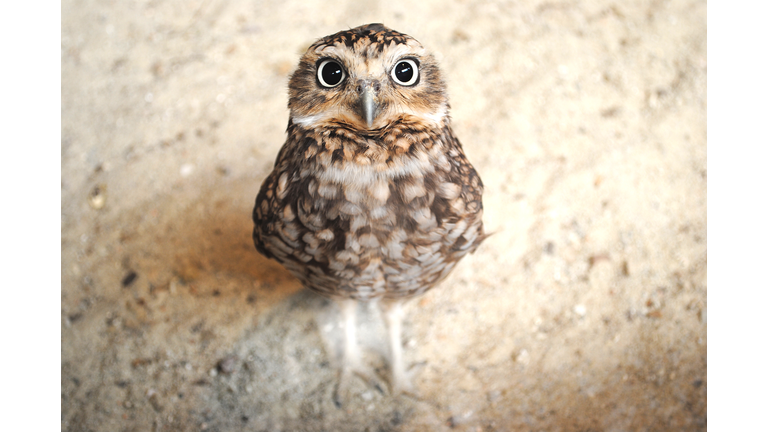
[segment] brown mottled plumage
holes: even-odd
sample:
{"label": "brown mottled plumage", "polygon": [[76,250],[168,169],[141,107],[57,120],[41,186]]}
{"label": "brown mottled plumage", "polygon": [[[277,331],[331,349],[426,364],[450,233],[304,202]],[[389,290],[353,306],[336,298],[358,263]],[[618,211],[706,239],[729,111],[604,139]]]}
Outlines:
{"label": "brown mottled plumage", "polygon": [[322,38],[309,47],[290,80],[288,137],[277,157],[274,169],[261,186],[253,213],[255,225],[253,237],[259,252],[280,262],[307,287],[341,301],[346,320],[345,364],[340,384],[344,385],[352,371],[363,374],[354,338],[354,300],[382,300],[390,334],[393,392],[408,391],[410,386],[402,363],[400,339],[401,301],[423,293],[445,278],[461,257],[475,250],[484,238],[482,219],[482,182],[465,155],[451,128],[445,86],[435,60],[415,39],[375,23]]}

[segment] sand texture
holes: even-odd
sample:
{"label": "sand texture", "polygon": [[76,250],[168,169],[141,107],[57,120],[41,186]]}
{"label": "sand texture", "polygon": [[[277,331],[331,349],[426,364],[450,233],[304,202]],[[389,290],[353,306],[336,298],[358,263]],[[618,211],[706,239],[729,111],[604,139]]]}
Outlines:
{"label": "sand texture", "polygon": [[[62,5],[62,152],[61,429],[67,431],[701,431],[707,427],[707,7],[705,1],[568,1],[564,2],[346,1],[319,3],[300,1],[64,1]],[[455,132],[485,183],[484,218],[487,231],[495,233],[440,286],[409,304],[404,325],[405,359],[414,369],[419,398],[391,396],[387,390],[385,330],[377,310],[361,304],[360,336],[368,362],[382,375],[382,392],[357,381],[352,398],[340,409],[332,401],[341,336],[337,305],[306,290],[278,264],[257,254],[251,239],[253,201],[285,138],[288,78],[306,47],[321,36],[374,21],[412,35],[437,56],[447,81]]]}

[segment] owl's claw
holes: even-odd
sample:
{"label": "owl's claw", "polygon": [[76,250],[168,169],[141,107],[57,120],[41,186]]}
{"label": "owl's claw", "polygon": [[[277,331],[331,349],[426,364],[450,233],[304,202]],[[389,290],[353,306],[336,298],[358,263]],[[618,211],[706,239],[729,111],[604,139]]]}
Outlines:
{"label": "owl's claw", "polygon": [[398,367],[394,364],[391,365],[392,376],[390,377],[391,387],[391,393],[393,396],[404,395],[417,399],[421,399],[420,394],[413,384],[413,377],[419,374],[416,372],[420,370],[426,365],[426,362],[420,362],[413,365],[407,370],[403,367]]}
{"label": "owl's claw", "polygon": [[376,389],[380,394],[385,393],[375,375],[372,371],[359,364],[354,365],[350,364],[346,364],[342,368],[339,373],[336,387],[333,394],[333,400],[336,407],[340,408],[351,399],[353,392],[353,381],[356,377],[362,379],[367,387]]}

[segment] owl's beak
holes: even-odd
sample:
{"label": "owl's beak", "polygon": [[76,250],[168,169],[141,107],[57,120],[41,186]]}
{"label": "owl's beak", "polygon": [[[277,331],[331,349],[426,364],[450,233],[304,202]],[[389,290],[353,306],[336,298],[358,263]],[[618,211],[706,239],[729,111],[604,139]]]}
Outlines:
{"label": "owl's beak", "polygon": [[375,81],[363,81],[358,86],[358,91],[360,99],[361,116],[365,121],[368,129],[372,129],[373,122],[376,117],[378,108],[377,95],[377,91],[379,87],[379,83]]}

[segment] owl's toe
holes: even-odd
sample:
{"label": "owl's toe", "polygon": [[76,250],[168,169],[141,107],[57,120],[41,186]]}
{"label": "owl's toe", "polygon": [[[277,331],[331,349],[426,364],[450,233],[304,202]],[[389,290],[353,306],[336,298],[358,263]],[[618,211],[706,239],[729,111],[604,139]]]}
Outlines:
{"label": "owl's toe", "polygon": [[348,363],[343,365],[340,371],[333,397],[334,404],[339,408],[348,403],[355,393],[356,379],[362,380],[367,388],[371,388],[376,389],[381,394],[385,393],[372,369],[364,367],[361,363],[352,364]]}
{"label": "owl's toe", "polygon": [[390,381],[391,387],[391,393],[393,396],[404,395],[412,397],[416,399],[420,399],[419,393],[413,384],[413,379],[426,364],[426,362],[417,363],[406,369],[404,364],[402,362],[399,364],[392,364]]}

